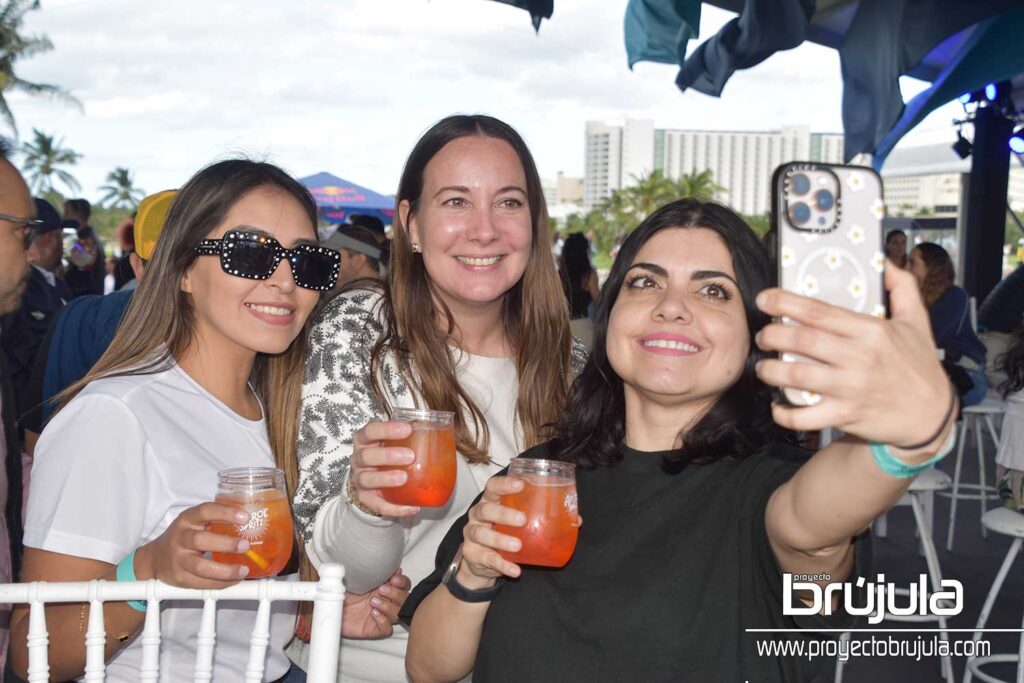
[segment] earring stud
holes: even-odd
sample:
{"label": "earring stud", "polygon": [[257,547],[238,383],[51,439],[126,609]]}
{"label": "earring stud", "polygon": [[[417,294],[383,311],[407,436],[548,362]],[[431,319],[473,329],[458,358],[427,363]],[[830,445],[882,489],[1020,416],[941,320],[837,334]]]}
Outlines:
{"label": "earring stud", "polygon": [[421,253],[421,249],[420,245],[416,242],[412,242],[411,244],[412,250],[415,253]]}

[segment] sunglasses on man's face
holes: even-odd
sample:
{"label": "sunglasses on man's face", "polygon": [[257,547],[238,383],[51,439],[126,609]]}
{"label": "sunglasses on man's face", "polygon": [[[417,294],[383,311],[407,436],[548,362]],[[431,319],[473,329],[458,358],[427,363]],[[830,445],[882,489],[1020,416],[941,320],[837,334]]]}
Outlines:
{"label": "sunglasses on man's face", "polygon": [[283,259],[288,259],[295,284],[306,289],[325,291],[332,289],[337,281],[340,265],[340,256],[336,250],[311,244],[300,244],[291,249],[286,249],[275,239],[259,233],[239,231],[229,231],[221,239],[205,239],[194,249],[197,255],[219,255],[222,269],[225,273],[249,279],[264,280],[271,277]]}

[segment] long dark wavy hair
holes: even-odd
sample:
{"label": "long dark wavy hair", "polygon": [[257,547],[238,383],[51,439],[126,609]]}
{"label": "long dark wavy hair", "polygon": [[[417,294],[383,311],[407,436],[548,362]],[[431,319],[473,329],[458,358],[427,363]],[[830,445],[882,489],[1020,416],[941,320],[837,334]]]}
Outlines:
{"label": "long dark wavy hair", "polygon": [[641,247],[656,233],[669,228],[704,228],[717,233],[730,251],[746,317],[750,350],[739,378],[719,396],[712,406],[691,429],[683,433],[684,425],[680,425],[681,446],[665,455],[663,466],[666,472],[677,473],[690,463],[708,464],[724,456],[744,457],[757,452],[772,441],[795,443],[794,434],[778,426],[771,418],[771,389],[755,376],[755,363],[766,356],[754,344],[754,335],[770,320],[754,305],[757,294],[771,284],[771,277],[768,256],[754,232],[734,211],[715,203],[689,198],[673,202],[655,211],[630,234],[622,245],[595,308],[593,347],[589,360],[572,387],[560,422],[556,425],[553,452],[558,459],[573,462],[585,469],[615,465],[622,457],[620,446],[625,435],[624,384],[611,367],[606,350],[609,317],[628,271]]}
{"label": "long dark wavy hair", "polygon": [[998,357],[997,365],[1007,374],[1008,378],[997,387],[1005,399],[1009,394],[1024,390],[1024,323],[1015,329],[1012,334],[1012,339],[1005,353]]}

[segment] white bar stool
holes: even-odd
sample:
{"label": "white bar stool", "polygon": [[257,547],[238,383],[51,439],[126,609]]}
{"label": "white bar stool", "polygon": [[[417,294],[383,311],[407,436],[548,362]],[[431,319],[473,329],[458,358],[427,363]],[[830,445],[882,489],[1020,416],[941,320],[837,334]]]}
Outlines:
{"label": "white bar stool", "polygon": [[[949,475],[935,468],[930,468],[919,473],[897,505],[910,505],[914,514],[916,528],[933,591],[940,591],[942,576],[937,554],[932,537],[932,528],[930,512],[931,499],[935,493],[949,489],[953,483]],[[887,615],[886,621],[915,622],[937,621],[944,637],[948,637],[946,617],[939,615],[913,615],[903,616]],[[947,683],[954,683],[954,678],[951,657],[947,656],[941,658],[941,674]],[[837,659],[834,679],[835,683],[842,683],[844,662]],[[897,588],[895,594],[909,597],[910,590]],[[849,639],[849,633],[844,633],[840,639]]]}
{"label": "white bar stool", "polygon": [[[952,487],[951,491],[938,494],[951,498],[951,502],[946,546],[947,550],[952,551],[953,545],[958,499],[979,501],[980,516],[985,515],[986,501],[999,499],[995,486],[987,485],[986,466],[986,459],[982,426],[986,426],[995,448],[998,448],[999,439],[993,418],[1004,413],[1006,408],[1005,401],[990,393],[981,403],[963,409],[962,413]],[[971,430],[975,436],[979,473],[978,483],[965,483],[961,481],[961,473],[964,448]],[[985,525],[981,523],[981,534],[983,538],[988,536]]]}
{"label": "white bar stool", "polygon": [[[987,596],[972,638],[978,641],[995,601],[1009,571],[1024,542],[1024,514],[1004,507],[987,511],[982,518],[982,524],[996,533],[1015,537]],[[1022,632],[1017,654],[1002,654],[983,657],[971,657],[967,659],[963,683],[969,683],[974,675],[988,683],[1010,683],[1003,679],[999,679],[980,670],[981,666],[992,663],[1001,663],[1016,662],[1018,665],[1015,679],[1016,683],[1024,683],[1024,632]]]}

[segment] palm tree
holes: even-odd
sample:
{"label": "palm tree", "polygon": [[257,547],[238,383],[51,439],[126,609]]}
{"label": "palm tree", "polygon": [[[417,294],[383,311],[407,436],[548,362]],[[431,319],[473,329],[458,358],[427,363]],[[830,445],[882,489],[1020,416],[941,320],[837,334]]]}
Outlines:
{"label": "palm tree", "polygon": [[684,197],[691,197],[702,200],[713,200],[717,194],[725,192],[725,188],[717,184],[710,169],[702,171],[684,174],[675,181],[677,195]]}
{"label": "palm tree", "polygon": [[106,192],[105,196],[100,200],[100,204],[104,205],[110,202],[108,208],[129,208],[134,210],[145,195],[144,191],[134,186],[134,181],[131,171],[124,167],[117,167],[106,175],[107,184],[100,186],[99,190]]}
{"label": "palm tree", "polygon": [[20,59],[28,58],[52,49],[53,45],[46,36],[27,36],[19,33],[25,13],[39,7],[39,0],[0,0],[0,63],[0,115],[17,137],[17,129],[14,117],[7,100],[7,93],[20,92],[27,94],[47,96],[81,108],[81,103],[62,88],[53,85],[30,82],[19,77],[15,72],[15,63]]}
{"label": "palm tree", "polygon": [[25,143],[21,150],[25,157],[23,169],[28,176],[33,194],[40,195],[54,190],[53,175],[74,193],[80,191],[80,183],[67,171],[57,166],[64,165],[75,165],[81,155],[70,149],[62,149],[63,140],[54,141],[54,136],[47,135],[38,129],[33,129],[34,139],[32,143]]}

